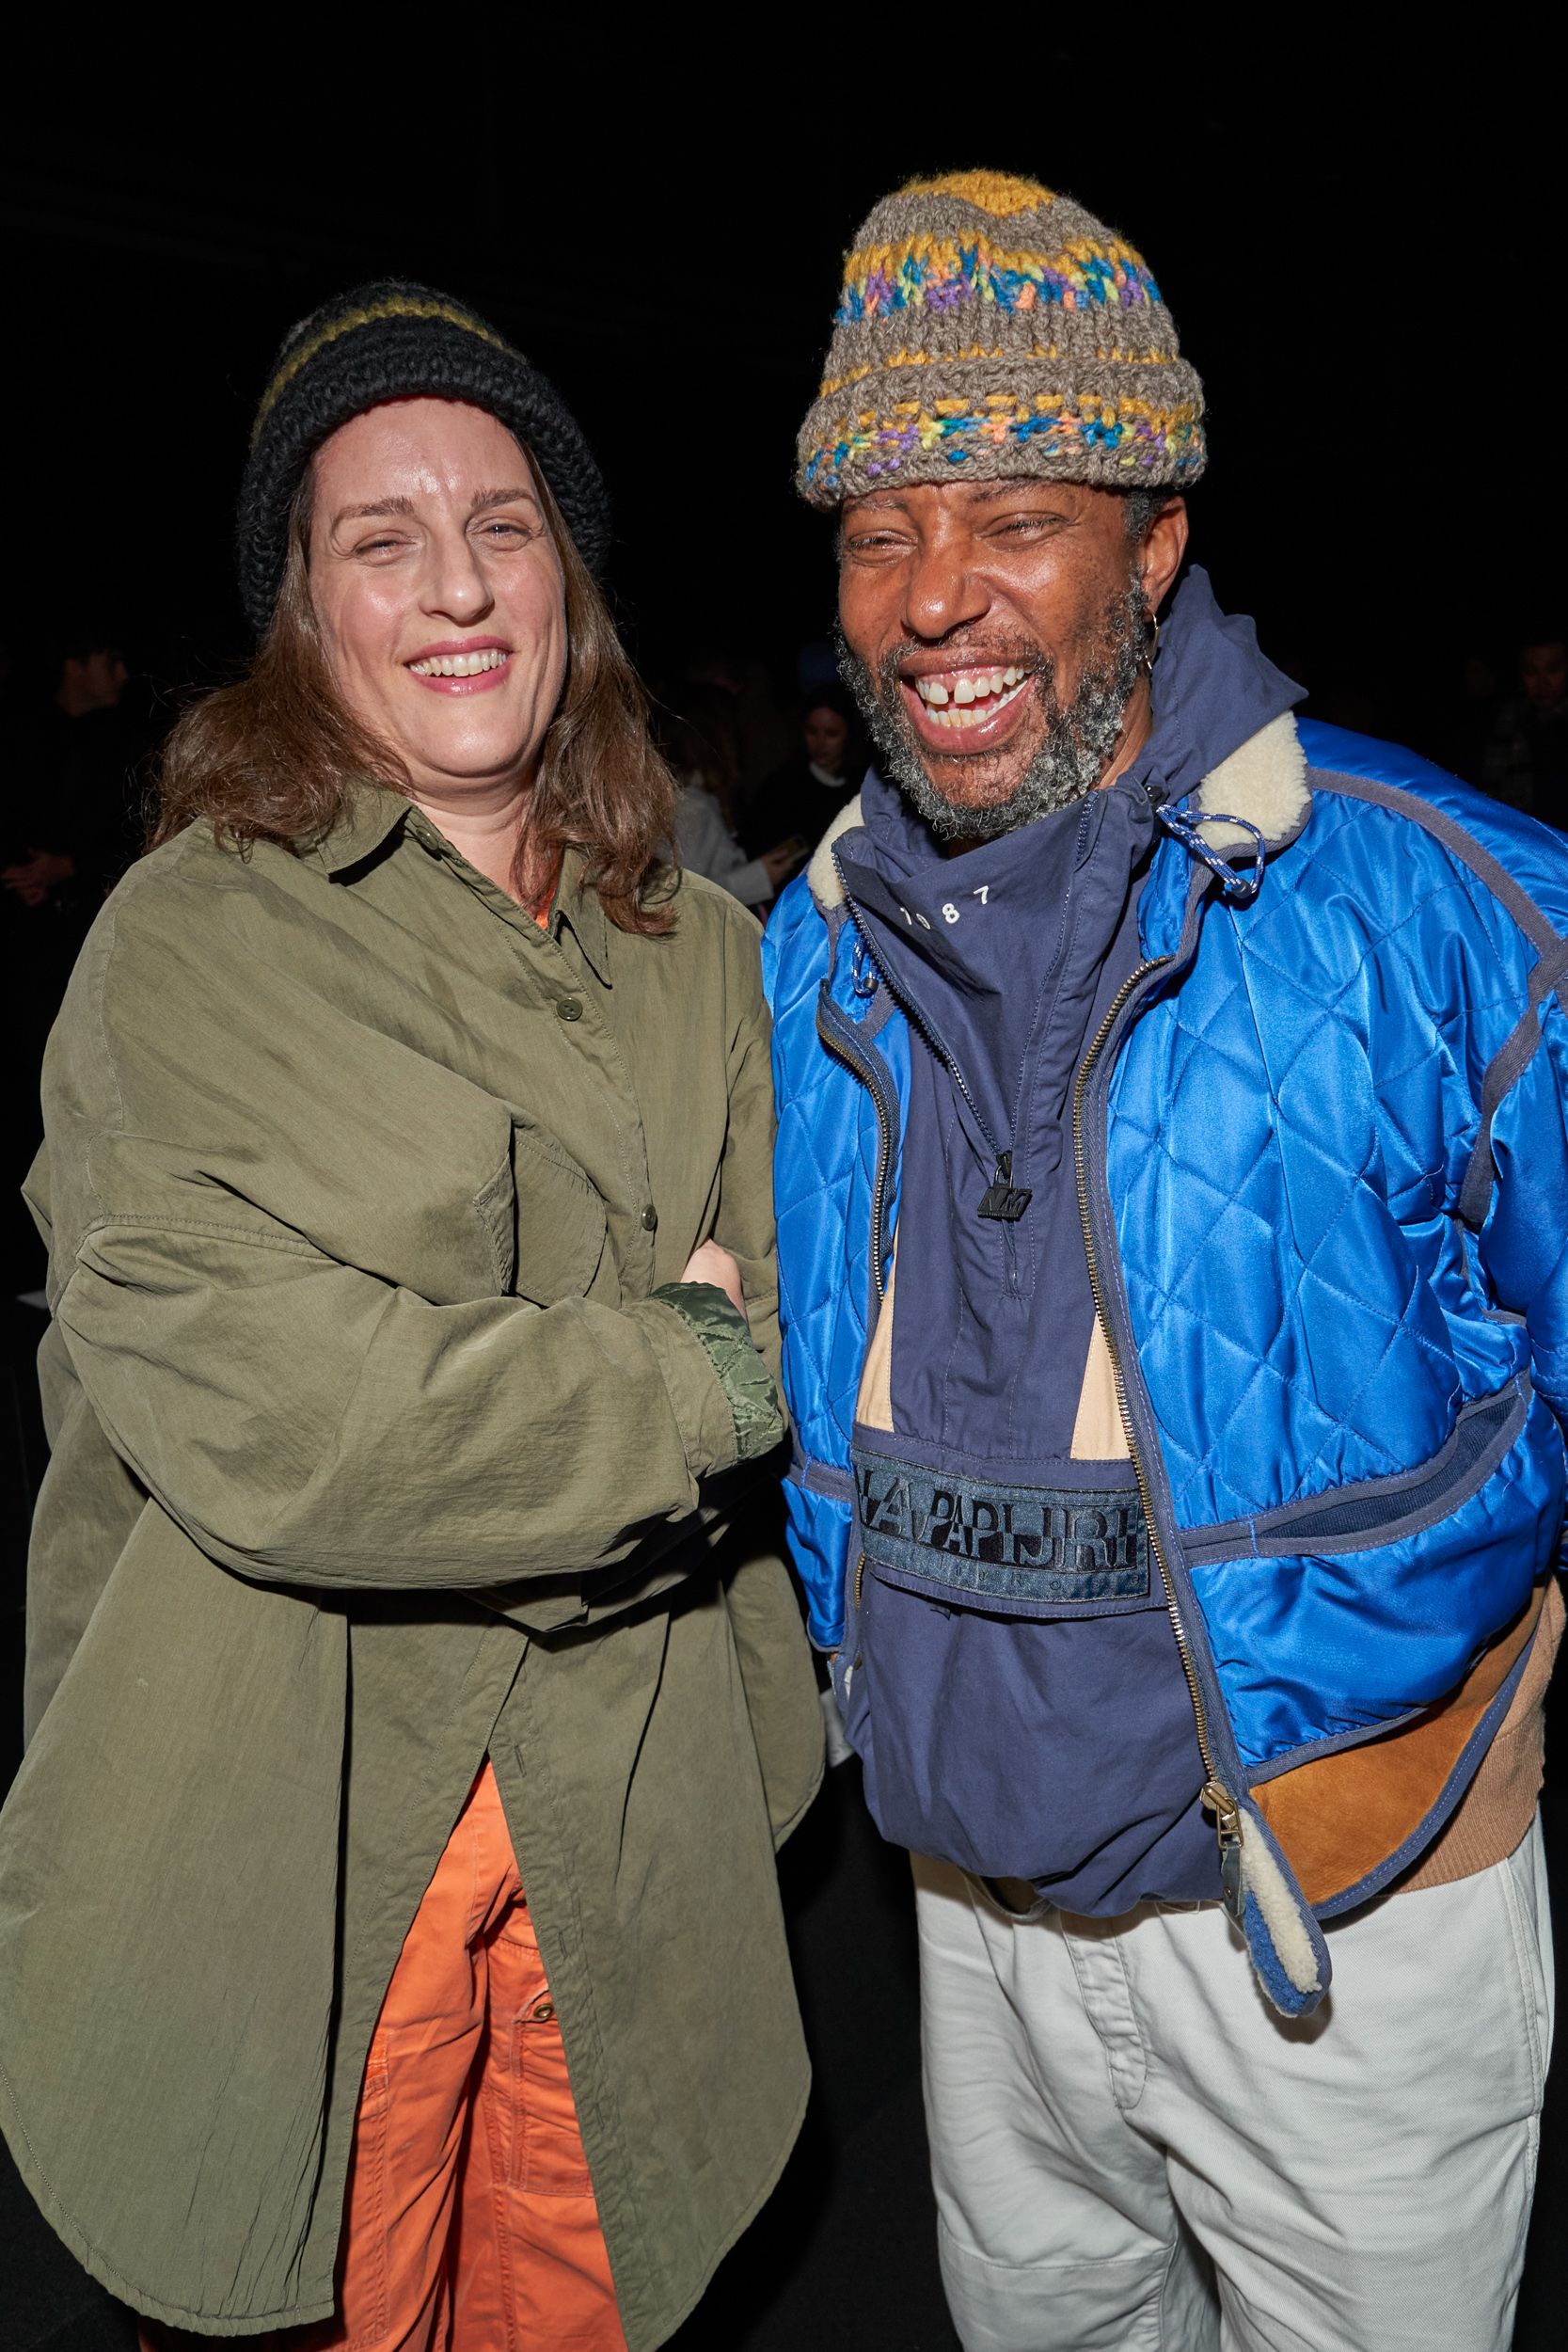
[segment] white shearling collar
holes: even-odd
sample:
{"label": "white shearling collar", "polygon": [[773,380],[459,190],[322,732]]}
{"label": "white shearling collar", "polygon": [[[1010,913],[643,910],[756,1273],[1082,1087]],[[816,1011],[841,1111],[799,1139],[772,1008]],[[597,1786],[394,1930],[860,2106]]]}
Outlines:
{"label": "white shearling collar", "polygon": [[[1279,850],[1299,835],[1310,816],[1312,795],[1307,781],[1307,764],[1292,715],[1288,711],[1275,717],[1210,772],[1191,797],[1190,813],[1208,847],[1219,851],[1253,847],[1251,836],[1239,825],[1218,821],[1222,816],[1243,818],[1258,828],[1267,850]],[[1205,809],[1217,812],[1214,818],[1204,818]]]}
{"label": "white shearling collar", "polygon": [[824,913],[842,904],[845,895],[832,855],[832,848],[840,836],[863,824],[861,797],[858,793],[835,817],[812,855],[807,870],[808,886],[816,904]]}

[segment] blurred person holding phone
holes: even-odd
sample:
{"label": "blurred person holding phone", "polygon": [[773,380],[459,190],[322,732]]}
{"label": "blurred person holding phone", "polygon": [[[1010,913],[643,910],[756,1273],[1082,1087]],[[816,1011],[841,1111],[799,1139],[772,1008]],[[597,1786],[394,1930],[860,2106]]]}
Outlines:
{"label": "blurred person holding phone", "polygon": [[832,682],[810,689],[801,716],[801,740],[799,749],[763,782],[740,833],[746,847],[768,838],[802,843],[808,855],[858,790],[868,756],[860,715],[847,688]]}
{"label": "blurred person holding phone", "polygon": [[750,855],[737,840],[734,827],[735,807],[740,786],[741,744],[733,694],[718,685],[699,681],[680,688],[680,711],[668,714],[663,726],[664,747],[677,784],[673,842],[681,866],[716,882],[747,906],[766,907],[802,862],[811,845],[800,840],[775,839],[757,855]]}

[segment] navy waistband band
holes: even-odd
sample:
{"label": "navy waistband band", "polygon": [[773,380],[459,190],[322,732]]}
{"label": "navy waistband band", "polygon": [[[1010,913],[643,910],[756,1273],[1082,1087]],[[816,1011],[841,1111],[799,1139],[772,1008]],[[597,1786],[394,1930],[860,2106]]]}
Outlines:
{"label": "navy waistband band", "polygon": [[1136,1491],[1007,1486],[965,1473],[945,1473],[857,1448],[852,1453],[861,1544],[868,1562],[951,1595],[1048,1604],[1142,1598],[1150,1592],[1149,1556],[1141,1501]]}

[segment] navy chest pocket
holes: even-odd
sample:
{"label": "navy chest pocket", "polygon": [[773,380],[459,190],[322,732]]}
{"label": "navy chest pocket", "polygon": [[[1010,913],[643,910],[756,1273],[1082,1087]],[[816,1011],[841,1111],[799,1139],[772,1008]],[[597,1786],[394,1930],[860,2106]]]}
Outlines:
{"label": "navy chest pocket", "polygon": [[860,1547],[866,1563],[881,1580],[949,1606],[972,1606],[990,1613],[1041,1617],[1111,1606],[1147,1606],[1151,1598],[1150,1552],[1141,1502],[1135,1487],[1073,1487],[1006,1484],[969,1471],[937,1470],[859,1446],[851,1449]]}

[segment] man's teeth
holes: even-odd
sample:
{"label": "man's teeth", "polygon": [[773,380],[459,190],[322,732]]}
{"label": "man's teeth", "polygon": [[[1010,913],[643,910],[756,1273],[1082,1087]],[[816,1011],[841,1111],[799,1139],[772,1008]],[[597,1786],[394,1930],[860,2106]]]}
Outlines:
{"label": "man's teeth", "polygon": [[408,664],[413,674],[424,676],[465,677],[501,667],[509,658],[508,652],[497,649],[487,649],[466,654],[434,656]]}
{"label": "man's teeth", "polygon": [[955,675],[951,689],[936,677],[918,677],[913,683],[932,720],[943,727],[963,729],[989,719],[1015,696],[1026,680],[1027,673],[1012,665],[987,672],[965,672]]}

